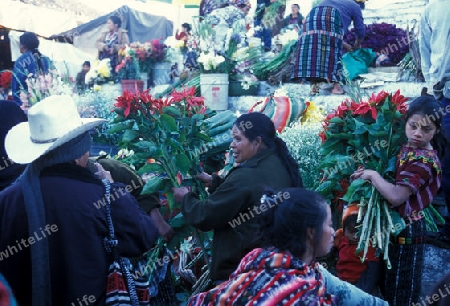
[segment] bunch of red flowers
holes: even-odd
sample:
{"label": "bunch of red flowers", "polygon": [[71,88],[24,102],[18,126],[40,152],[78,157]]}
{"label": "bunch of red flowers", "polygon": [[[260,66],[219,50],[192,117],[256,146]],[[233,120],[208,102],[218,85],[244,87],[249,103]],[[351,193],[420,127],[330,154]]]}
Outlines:
{"label": "bunch of red flowers", "polygon": [[178,109],[182,109],[187,112],[187,116],[197,113],[203,114],[206,110],[203,97],[196,97],[195,94],[196,88],[194,86],[190,88],[186,87],[181,91],[179,92],[175,90],[170,94],[168,98],[154,98],[150,93],[150,89],[143,92],[132,93],[126,90],[123,95],[116,98],[116,102],[114,105],[117,109],[121,109],[125,118],[130,115],[137,116],[140,114],[144,115],[152,115],[157,113],[162,114],[165,107],[174,106]]}
{"label": "bunch of red flowers", "polygon": [[406,113],[407,108],[405,103],[408,99],[401,95],[399,89],[392,95],[383,90],[379,94],[372,93],[372,94],[368,101],[362,101],[358,103],[354,101],[347,100],[343,101],[339,107],[334,112],[329,114],[325,117],[323,125],[324,129],[319,135],[323,143],[327,138],[327,129],[330,123],[337,123],[348,118],[366,116],[366,114],[370,114],[369,121],[371,117],[375,122],[377,119],[378,113],[385,103],[392,103],[397,111],[402,115]]}
{"label": "bunch of red flowers", "polygon": [[0,86],[6,89],[9,89],[11,85],[12,79],[12,72],[9,70],[5,70],[1,72],[0,73]]}

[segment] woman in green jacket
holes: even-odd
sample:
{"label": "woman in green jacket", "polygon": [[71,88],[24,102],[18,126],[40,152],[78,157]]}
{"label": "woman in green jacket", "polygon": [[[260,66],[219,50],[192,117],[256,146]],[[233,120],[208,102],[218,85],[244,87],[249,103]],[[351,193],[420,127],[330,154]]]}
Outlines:
{"label": "woman in green jacket", "polygon": [[[290,154],[283,140],[277,137],[274,125],[270,118],[261,113],[250,113],[240,116],[235,122],[232,129],[232,142],[230,147],[233,151],[233,156],[238,166],[232,169],[225,178],[204,173],[198,176],[205,184],[210,194],[206,201],[200,201],[197,195],[184,187],[173,189],[176,201],[182,203],[182,213],[189,224],[203,231],[214,230],[212,250],[211,278],[216,284],[225,281],[236,268],[243,256],[255,247],[259,246],[259,242],[256,238],[258,229],[258,218],[261,212],[271,208],[260,204],[261,196],[267,188],[278,190],[289,187],[303,187],[298,164]],[[280,194],[279,203],[283,202],[283,196],[290,196]]]}

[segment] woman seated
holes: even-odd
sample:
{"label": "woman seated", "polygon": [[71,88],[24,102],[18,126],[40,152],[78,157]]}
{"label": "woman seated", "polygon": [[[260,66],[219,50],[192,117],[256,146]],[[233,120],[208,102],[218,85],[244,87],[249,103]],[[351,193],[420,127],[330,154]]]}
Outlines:
{"label": "woman seated", "polygon": [[238,267],[231,275],[229,280],[207,292],[201,293],[192,297],[189,301],[189,305],[345,305],[388,305],[383,301],[369,295],[355,287],[333,276],[317,262],[314,258],[326,255],[331,249],[335,232],[332,225],[331,211],[325,200],[317,193],[301,188],[287,188],[274,194],[262,196],[259,209],[264,212],[261,221],[261,234],[263,242],[263,247],[254,249],[243,258]]}
{"label": "woman seated", "polygon": [[125,44],[129,44],[129,38],[126,30],[121,29],[122,20],[117,16],[110,16],[108,19],[106,24],[108,31],[102,33],[100,37],[96,42],[96,46],[99,52],[99,59],[101,60],[106,58],[110,58],[111,72],[114,75],[115,68],[118,63],[118,52]]}

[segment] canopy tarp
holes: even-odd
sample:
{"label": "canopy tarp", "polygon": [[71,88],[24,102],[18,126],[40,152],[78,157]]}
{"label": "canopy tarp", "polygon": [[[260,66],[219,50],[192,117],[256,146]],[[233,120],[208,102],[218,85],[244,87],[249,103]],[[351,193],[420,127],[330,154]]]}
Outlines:
{"label": "canopy tarp", "polygon": [[49,37],[57,31],[65,31],[77,26],[75,15],[51,9],[23,3],[19,1],[0,0],[0,25],[6,28],[21,31],[30,31],[44,37]]}
{"label": "canopy tarp", "polygon": [[[39,51],[44,55],[49,57],[53,62],[59,73],[65,76],[69,76],[75,79],[77,73],[81,71],[83,62],[87,60],[94,61],[95,57],[78,49],[72,45],[67,43],[60,43],[40,38]],[[19,37],[24,33],[11,30],[9,34],[12,61],[16,61],[20,55],[19,44]]]}
{"label": "canopy tarp", "polygon": [[109,17],[113,15],[117,15],[121,17],[122,21],[122,28],[127,30],[131,42],[140,42],[144,43],[153,39],[160,39],[164,40],[169,36],[173,35],[173,22],[162,16],[153,15],[148,13],[131,8],[126,5],[111,12],[72,29],[52,36],[51,38],[60,41],[64,41],[72,43],[76,47],[81,49],[93,55],[97,53],[95,45],[97,39],[106,31],[106,22]]}

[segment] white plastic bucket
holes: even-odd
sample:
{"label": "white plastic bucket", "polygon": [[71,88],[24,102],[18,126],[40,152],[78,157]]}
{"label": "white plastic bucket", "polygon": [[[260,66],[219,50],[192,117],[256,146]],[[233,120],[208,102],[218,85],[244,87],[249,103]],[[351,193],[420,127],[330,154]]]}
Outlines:
{"label": "white plastic bucket", "polygon": [[156,63],[153,65],[151,73],[152,73],[152,79],[154,86],[158,85],[169,84],[171,80],[170,76],[172,63],[170,62],[159,62],[161,63]]}
{"label": "white plastic bucket", "polygon": [[201,95],[204,97],[206,106],[213,110],[228,110],[228,100],[229,74],[212,73],[214,74],[200,74],[200,79]]}

